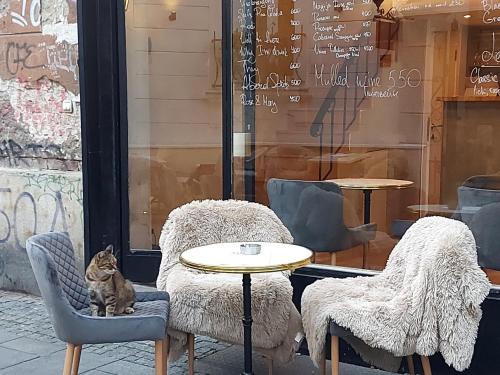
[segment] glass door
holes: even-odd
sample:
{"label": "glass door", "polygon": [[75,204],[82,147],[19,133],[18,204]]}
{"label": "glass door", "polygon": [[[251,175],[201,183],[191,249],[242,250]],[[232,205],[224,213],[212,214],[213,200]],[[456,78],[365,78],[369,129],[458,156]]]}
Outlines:
{"label": "glass door", "polygon": [[[218,1],[147,0],[128,0],[125,5],[128,125],[128,194],[130,251],[126,255],[125,268],[134,273],[138,266],[138,259],[156,258],[151,265],[159,261],[159,241],[163,225],[169,214],[174,208],[196,199],[220,199],[222,194],[221,55],[221,7]],[[146,272],[154,267],[146,265]]]}

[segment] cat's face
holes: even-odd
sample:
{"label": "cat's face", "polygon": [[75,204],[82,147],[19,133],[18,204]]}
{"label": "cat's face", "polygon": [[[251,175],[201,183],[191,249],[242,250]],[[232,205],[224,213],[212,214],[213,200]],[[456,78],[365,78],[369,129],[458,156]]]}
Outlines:
{"label": "cat's face", "polygon": [[117,269],[117,261],[113,253],[113,246],[109,245],[105,250],[101,251],[95,255],[95,263],[99,269],[106,271],[108,273],[114,273]]}

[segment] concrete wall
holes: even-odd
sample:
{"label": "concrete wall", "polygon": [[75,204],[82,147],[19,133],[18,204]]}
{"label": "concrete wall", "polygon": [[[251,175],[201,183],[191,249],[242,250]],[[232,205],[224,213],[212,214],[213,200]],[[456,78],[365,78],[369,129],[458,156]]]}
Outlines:
{"label": "concrete wall", "polygon": [[69,232],[78,258],[83,259],[83,226],[79,95],[77,59],[78,54],[76,14],[76,0],[0,0],[0,288],[36,292],[36,286],[26,254],[25,241],[31,234],[62,230]]}

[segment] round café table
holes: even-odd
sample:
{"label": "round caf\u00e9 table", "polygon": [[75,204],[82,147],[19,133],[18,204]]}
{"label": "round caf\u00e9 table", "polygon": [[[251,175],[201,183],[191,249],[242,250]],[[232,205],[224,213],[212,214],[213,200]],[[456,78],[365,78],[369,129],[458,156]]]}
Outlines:
{"label": "round caf\u00e9 table", "polygon": [[371,217],[371,195],[374,190],[405,189],[409,187],[415,183],[411,181],[381,178],[343,178],[341,179],[326,180],[339,185],[342,189],[353,190],[362,190],[364,195],[364,224],[370,223]]}
{"label": "round caf\u00e9 table", "polygon": [[435,215],[450,216],[456,214],[469,214],[471,215],[477,213],[481,207],[473,206],[464,206],[466,207],[451,209],[448,205],[440,204],[426,204],[422,205],[412,205],[407,207],[411,212],[425,215]]}
{"label": "round caf\u00e9 table", "polygon": [[203,271],[222,273],[237,273],[243,275],[243,306],[244,314],[243,318],[244,336],[244,375],[253,374],[252,365],[252,347],[251,328],[252,324],[251,303],[251,273],[265,273],[297,269],[310,263],[312,256],[312,252],[306,248],[290,244],[255,242],[261,245],[261,253],[256,255],[245,255],[240,253],[240,245],[250,242],[239,242],[235,243],[221,243],[203,246],[184,251],[180,257],[180,263],[187,267]]}

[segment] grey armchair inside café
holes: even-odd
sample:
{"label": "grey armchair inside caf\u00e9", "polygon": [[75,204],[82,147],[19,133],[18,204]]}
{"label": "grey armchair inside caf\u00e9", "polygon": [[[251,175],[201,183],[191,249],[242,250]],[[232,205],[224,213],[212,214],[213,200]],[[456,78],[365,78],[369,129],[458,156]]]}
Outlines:
{"label": "grey armchair inside caf\u00e9", "polygon": [[473,176],[467,179],[457,190],[458,202],[457,212],[451,217],[457,220],[464,222],[471,230],[476,240],[479,264],[486,269],[495,270],[500,270],[500,176],[494,176],[484,175],[482,176]]}
{"label": "grey armchair inside caf\u00e9", "polygon": [[[294,239],[295,244],[307,247],[317,253],[329,253],[331,258],[330,264],[336,265],[336,252],[353,248],[359,245],[366,245],[369,241],[374,239],[376,234],[376,224],[372,223],[362,225],[355,227],[347,227],[344,221],[344,204],[345,200],[341,188],[333,182],[321,181],[305,181],[277,179],[273,178],[268,180],[267,191],[271,208],[290,231]],[[363,248],[363,265],[365,262],[366,252]]]}
{"label": "grey armchair inside caf\u00e9", "polygon": [[474,235],[476,241],[479,265],[485,269],[500,270],[500,201],[497,202],[486,204],[475,213],[468,225]]}

